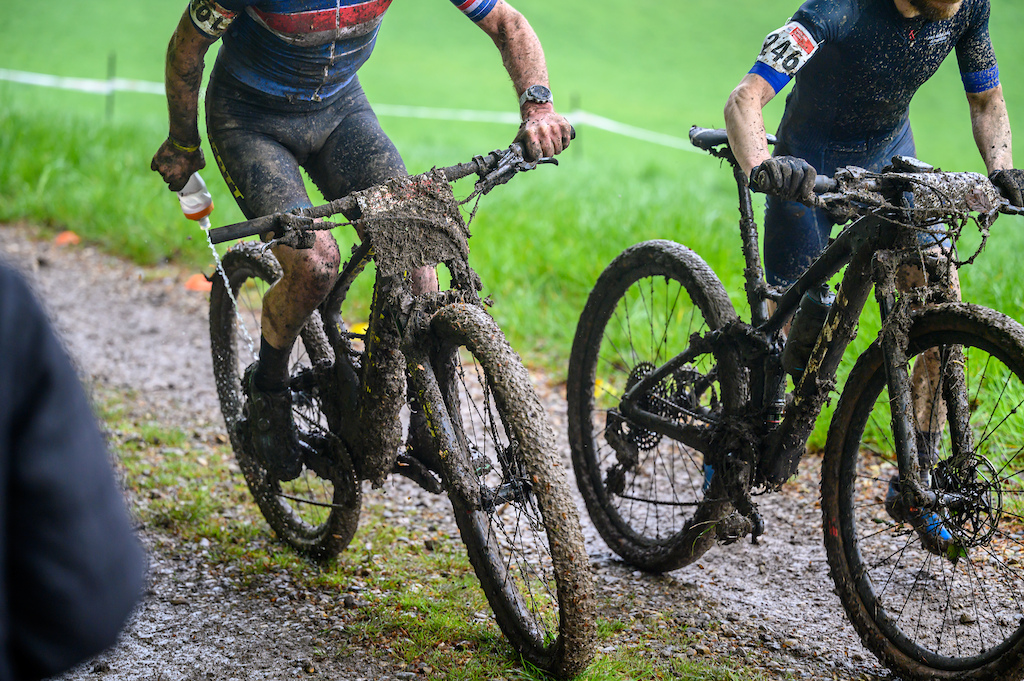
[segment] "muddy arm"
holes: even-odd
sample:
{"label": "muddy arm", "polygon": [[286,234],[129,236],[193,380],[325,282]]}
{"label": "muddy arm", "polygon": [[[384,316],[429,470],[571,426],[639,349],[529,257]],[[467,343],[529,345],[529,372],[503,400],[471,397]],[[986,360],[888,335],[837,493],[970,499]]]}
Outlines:
{"label": "muddy arm", "polygon": [[973,135],[979,150],[989,172],[996,170],[1013,168],[1012,149],[1012,140],[1007,109],[1001,85],[980,93],[967,93],[971,116]]}
{"label": "muddy arm", "polygon": [[[499,0],[494,9],[476,25],[488,34],[500,51],[504,65],[513,83],[518,98],[531,85],[549,86],[549,82],[545,59],[540,41],[525,17],[503,0]],[[529,158],[549,157],[558,154],[568,146],[572,136],[572,129],[567,120],[556,112],[553,103],[528,102],[521,104],[520,111],[523,122],[516,139],[522,142]]]}
{"label": "muddy arm", "polygon": [[747,178],[752,169],[771,157],[768,145],[762,110],[765,105],[774,98],[775,92],[771,85],[761,76],[754,74],[747,74],[732,92],[727,102],[724,113],[730,146],[735,157]]}
{"label": "muddy arm", "polygon": [[201,141],[198,129],[198,97],[202,79],[205,52],[216,41],[199,32],[193,24],[187,9],[183,14],[171,38],[167,51],[165,71],[165,85],[169,115],[169,135],[154,156],[151,165],[152,170],[159,172],[172,190],[178,190],[186,183],[191,174],[205,167],[205,160],[199,146]]}

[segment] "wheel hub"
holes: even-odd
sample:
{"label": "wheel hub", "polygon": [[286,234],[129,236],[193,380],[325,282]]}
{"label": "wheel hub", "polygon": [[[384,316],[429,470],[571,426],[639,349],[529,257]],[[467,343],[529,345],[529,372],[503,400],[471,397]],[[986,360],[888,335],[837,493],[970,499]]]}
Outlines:
{"label": "wheel hub", "polygon": [[997,531],[1002,514],[1002,497],[998,473],[986,458],[975,455],[962,465],[947,459],[937,464],[933,472],[933,488],[940,493],[941,504],[945,506],[948,528],[954,536],[957,543],[965,549],[988,545]]}

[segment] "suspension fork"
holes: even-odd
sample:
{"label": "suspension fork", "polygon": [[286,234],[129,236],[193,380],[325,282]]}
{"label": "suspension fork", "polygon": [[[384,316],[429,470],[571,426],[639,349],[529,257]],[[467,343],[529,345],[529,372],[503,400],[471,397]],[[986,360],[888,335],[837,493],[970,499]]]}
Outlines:
{"label": "suspension fork", "polygon": [[329,416],[332,431],[340,435],[354,455],[359,449],[361,427],[359,426],[360,368],[353,359],[358,355],[353,349],[350,334],[342,318],[342,303],[346,297],[352,284],[370,261],[371,251],[369,242],[363,242],[356,250],[350,260],[344,265],[332,290],[320,307],[321,314],[330,344],[334,352],[333,383],[327,390],[333,399],[329,402],[331,412]]}
{"label": "suspension fork", "polygon": [[458,394],[454,383],[456,378],[457,349],[444,346],[430,330],[430,316],[421,311],[416,311],[411,315],[402,340],[402,348],[407,361],[408,385],[412,393],[409,399],[415,399],[423,411],[441,470],[442,480],[449,491],[456,491],[454,497],[474,502],[474,507],[466,510],[477,510],[481,496],[479,481],[472,467],[467,445],[452,419],[451,413],[458,414],[458,405],[449,405],[444,397]]}
{"label": "suspension fork", "polygon": [[878,341],[881,348],[889,396],[892,430],[902,492],[915,502],[911,505],[920,506],[922,501],[931,503],[935,498],[921,484],[917,446],[915,417],[911,373],[907,353],[910,329],[913,322],[907,302],[896,300],[896,275],[901,261],[892,251],[878,251],[872,264],[876,296],[881,314],[882,326]]}
{"label": "suspension fork", "polygon": [[756,222],[754,218],[752,201],[747,178],[740,167],[734,163],[733,171],[739,194],[740,227],[745,266],[744,270],[745,288],[752,315],[752,326],[758,328],[768,321],[767,285],[764,279],[759,246]]}

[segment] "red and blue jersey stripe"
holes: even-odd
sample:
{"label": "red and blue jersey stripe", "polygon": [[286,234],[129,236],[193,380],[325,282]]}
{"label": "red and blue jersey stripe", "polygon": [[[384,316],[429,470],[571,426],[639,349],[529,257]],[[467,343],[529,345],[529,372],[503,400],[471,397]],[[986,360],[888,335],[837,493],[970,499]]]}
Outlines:
{"label": "red and blue jersey stripe", "polygon": [[497,3],[497,0],[451,0],[452,3],[470,19],[475,22],[479,22],[490,13]]}
{"label": "red and blue jersey stripe", "polygon": [[[382,20],[393,0],[190,0],[190,16],[196,28],[212,38],[223,37],[223,46],[217,62],[239,81],[261,92],[291,100],[316,101],[331,97],[349,83],[372,52]],[[493,10],[499,0],[452,0],[453,4],[474,22],[479,22]]]}

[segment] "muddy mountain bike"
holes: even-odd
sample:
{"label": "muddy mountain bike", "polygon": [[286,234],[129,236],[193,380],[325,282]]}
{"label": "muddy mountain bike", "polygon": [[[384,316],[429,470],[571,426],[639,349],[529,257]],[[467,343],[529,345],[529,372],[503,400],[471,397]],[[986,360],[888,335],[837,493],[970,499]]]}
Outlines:
{"label": "muddy mountain bike", "polygon": [[[957,251],[949,246],[967,224],[977,222],[984,237],[999,212],[1016,212],[982,174],[938,172],[912,159],[898,158],[881,174],[848,167],[821,181],[811,202],[850,222],[797,282],[783,291],[764,282],[749,184],[730,151],[725,130],[692,129],[691,142],[732,165],[738,188],[745,286],[752,322],[741,322],[718,276],[694,251],[668,240],[639,243],[619,255],[599,277],[579,322],[570,361],[568,383],[570,440],[576,477],[590,514],[607,545],[630,563],[655,573],[689,565],[713,545],[750,536],[754,542],[765,529],[755,495],[776,491],[794,474],[821,408],[837,385],[837,370],[873,288],[881,317],[881,331],[848,374],[828,432],[821,480],[824,538],[836,591],[865,645],[904,679],[1020,679],[1024,663],[1024,326],[995,311],[956,301],[951,293]],[[787,395],[782,331],[806,292],[824,284],[846,267],[803,374]],[[921,466],[916,431],[933,432],[938,460]],[[909,266],[929,274],[923,286],[897,287],[896,279]],[[921,249],[919,232],[928,231],[948,245]]]}
{"label": "muddy mountain bike", "polygon": [[[258,312],[262,291],[282,274],[268,244],[241,242],[225,252],[221,274],[214,274],[210,317],[213,360],[219,398],[234,451],[248,485],[271,528],[295,549],[315,559],[329,559],[347,546],[358,526],[362,479],[380,486],[390,473],[401,473],[431,492],[448,494],[471,562],[502,631],[526,661],[560,677],[571,677],[588,665],[594,651],[593,596],[589,563],[568,481],[554,448],[554,433],[523,364],[483,305],[480,279],[468,263],[468,230],[450,183],[474,173],[479,177],[467,202],[537,164],[525,161],[518,143],[463,164],[392,180],[318,207],[268,216],[210,231],[214,244],[273,231],[279,243],[308,248],[315,230],[336,226],[321,219],[343,212],[360,231],[363,239],[341,271],[335,288],[303,328],[290,361],[294,420],[303,453],[303,470],[295,480],[278,480],[260,464],[249,441],[242,377],[252,353],[246,354],[240,314]],[[362,272],[376,271],[367,326],[352,326],[350,288]],[[452,284],[448,290],[413,296],[409,274],[416,268],[445,264]],[[403,436],[402,410],[408,404],[414,408],[407,438]],[[258,338],[258,320],[252,319],[248,336]]]}

